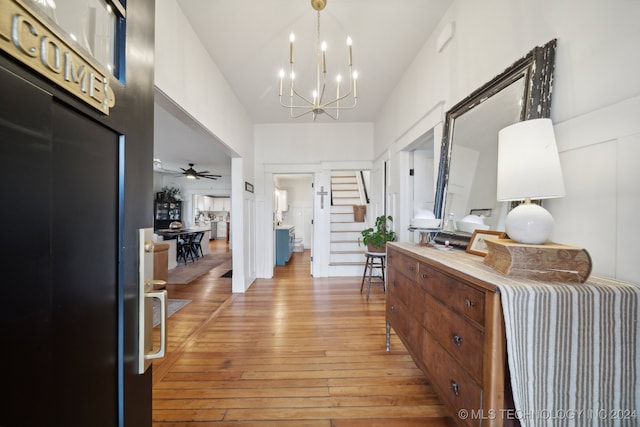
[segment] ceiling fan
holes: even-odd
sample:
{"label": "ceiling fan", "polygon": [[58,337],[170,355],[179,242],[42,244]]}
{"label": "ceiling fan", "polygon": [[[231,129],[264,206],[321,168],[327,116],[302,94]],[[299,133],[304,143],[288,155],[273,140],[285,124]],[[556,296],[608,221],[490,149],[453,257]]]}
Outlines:
{"label": "ceiling fan", "polygon": [[183,171],[182,173],[186,178],[191,179],[197,179],[204,178],[211,179],[215,180],[221,177],[221,175],[210,174],[209,171],[197,171],[193,168],[194,164],[189,162],[189,169],[179,168]]}

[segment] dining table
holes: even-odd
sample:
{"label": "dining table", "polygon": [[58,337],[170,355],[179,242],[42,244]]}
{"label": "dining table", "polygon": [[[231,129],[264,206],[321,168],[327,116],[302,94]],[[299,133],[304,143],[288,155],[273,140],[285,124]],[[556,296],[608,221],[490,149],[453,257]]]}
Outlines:
{"label": "dining table", "polygon": [[[198,233],[203,233],[203,242],[208,242],[208,234],[211,230],[207,227],[182,227],[184,228],[172,229],[158,229],[154,231],[155,234],[161,236],[164,241],[171,240],[176,240],[176,261],[179,261],[181,255],[186,264],[186,257],[184,252],[181,252],[181,242],[184,242],[186,237]],[[208,253],[208,245],[203,245],[200,253],[191,257],[193,261]]]}

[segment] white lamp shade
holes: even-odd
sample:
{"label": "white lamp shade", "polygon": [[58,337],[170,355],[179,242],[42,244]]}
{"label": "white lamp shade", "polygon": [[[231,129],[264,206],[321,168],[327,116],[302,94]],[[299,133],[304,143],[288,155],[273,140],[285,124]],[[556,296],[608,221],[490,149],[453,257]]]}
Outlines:
{"label": "white lamp shade", "polygon": [[566,194],[552,122],[550,119],[534,119],[516,123],[499,131],[498,142],[497,201],[505,201],[561,197]]}

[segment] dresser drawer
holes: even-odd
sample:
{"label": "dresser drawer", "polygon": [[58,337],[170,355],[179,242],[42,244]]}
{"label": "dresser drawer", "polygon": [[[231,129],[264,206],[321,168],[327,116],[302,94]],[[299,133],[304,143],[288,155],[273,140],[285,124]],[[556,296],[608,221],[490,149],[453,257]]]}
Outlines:
{"label": "dresser drawer", "polygon": [[429,333],[425,332],[423,340],[423,357],[428,368],[434,388],[439,392],[438,394],[453,410],[450,415],[460,422],[472,427],[480,426],[480,419],[470,416],[466,419],[458,418],[459,410],[464,409],[470,414],[472,410],[478,412],[482,407],[483,390],[471,377],[438,343]]}
{"label": "dresser drawer", "polygon": [[421,324],[417,321],[408,308],[400,301],[395,298],[392,294],[388,294],[386,304],[386,319],[393,328],[396,333],[401,339],[411,354],[418,366],[423,369],[425,368],[424,363],[414,349],[418,349],[418,353],[422,347],[422,342],[424,334],[424,329]]}
{"label": "dresser drawer", "polygon": [[421,322],[442,347],[450,353],[471,375],[478,383],[482,384],[484,345],[484,332],[479,328],[461,316],[453,312],[429,294],[423,294],[424,307]]}
{"label": "dresser drawer", "polygon": [[417,283],[426,291],[455,311],[475,321],[481,325],[484,325],[485,301],[485,293],[465,283],[459,279],[454,278],[440,272],[425,264],[420,262]]}
{"label": "dresser drawer", "polygon": [[395,266],[392,266],[387,269],[387,292],[395,297],[406,305],[409,310],[414,313],[414,317],[420,320],[421,314],[425,311],[424,302],[424,296],[425,292],[421,287],[416,284],[415,280],[411,280],[405,275],[400,273]]}
{"label": "dresser drawer", "polygon": [[409,280],[414,281],[416,280],[418,271],[418,261],[410,257],[400,253],[390,248],[387,255],[388,256],[387,263],[388,265],[392,265],[396,268],[398,272],[407,277]]}

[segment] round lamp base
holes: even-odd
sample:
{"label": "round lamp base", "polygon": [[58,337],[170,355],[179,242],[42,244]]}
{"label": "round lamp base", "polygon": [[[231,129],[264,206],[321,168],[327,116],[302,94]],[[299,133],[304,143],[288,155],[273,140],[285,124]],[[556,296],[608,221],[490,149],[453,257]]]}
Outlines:
{"label": "round lamp base", "polygon": [[519,243],[530,244],[544,244],[550,237],[554,222],[553,218],[547,210],[538,205],[524,203],[511,210],[506,219],[505,226],[505,230],[511,240]]}

